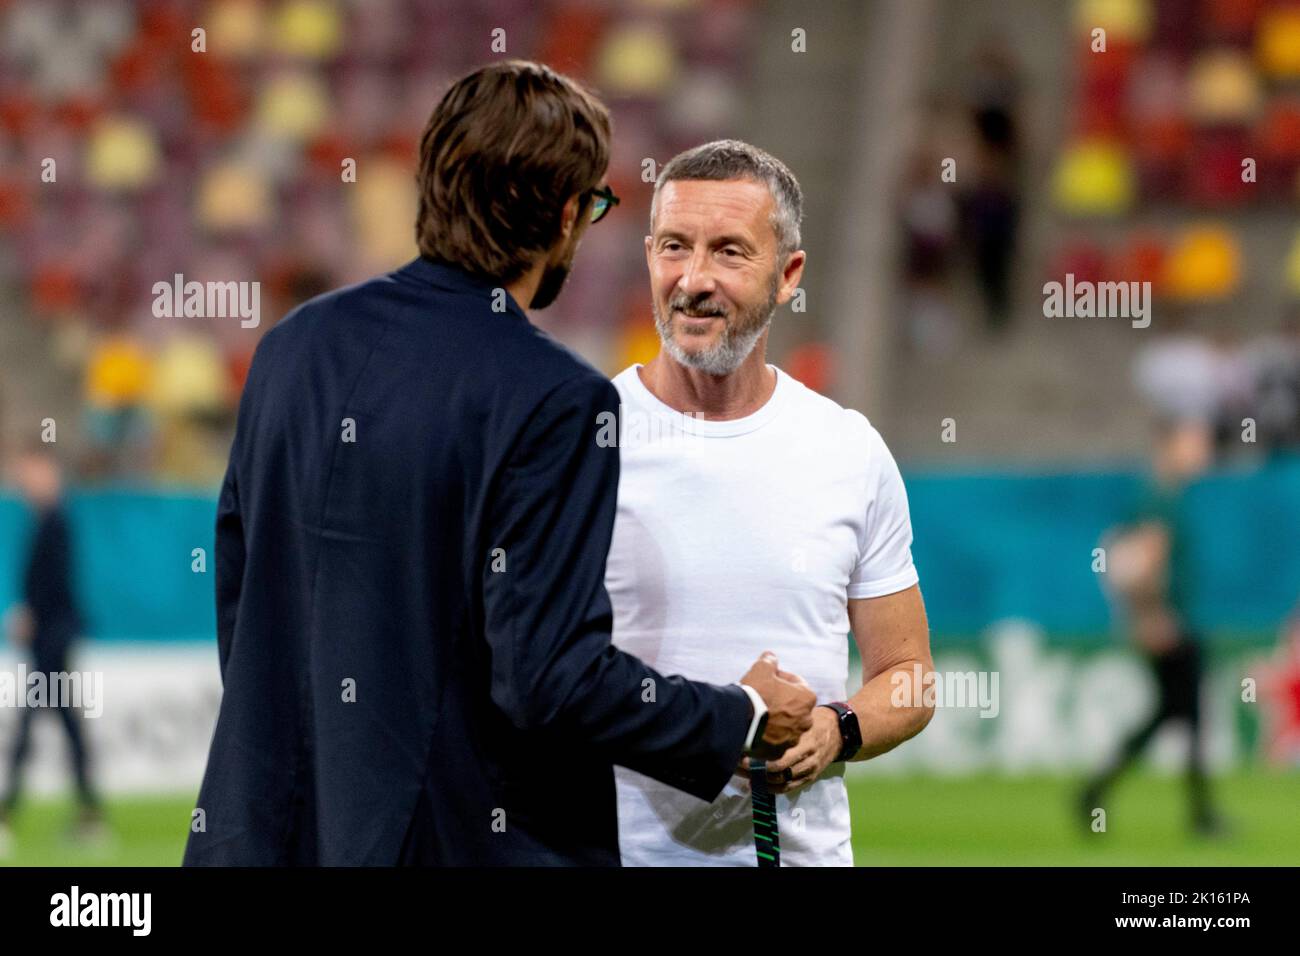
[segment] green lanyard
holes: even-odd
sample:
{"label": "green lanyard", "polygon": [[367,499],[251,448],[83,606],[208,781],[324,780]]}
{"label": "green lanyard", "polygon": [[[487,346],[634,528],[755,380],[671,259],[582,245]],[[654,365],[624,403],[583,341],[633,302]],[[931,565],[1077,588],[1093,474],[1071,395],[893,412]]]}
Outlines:
{"label": "green lanyard", "polygon": [[758,867],[780,867],[779,837],[775,795],[771,793],[766,777],[766,761],[750,759],[750,775],[752,798],[753,829]]}

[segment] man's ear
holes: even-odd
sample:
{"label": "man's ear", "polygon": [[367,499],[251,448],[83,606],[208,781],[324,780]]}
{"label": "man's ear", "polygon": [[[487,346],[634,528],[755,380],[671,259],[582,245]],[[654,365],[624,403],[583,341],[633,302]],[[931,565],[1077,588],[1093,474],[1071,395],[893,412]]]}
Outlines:
{"label": "man's ear", "polygon": [[569,238],[572,233],[577,221],[579,209],[579,196],[575,194],[569,198],[562,210],[562,235],[565,239]]}
{"label": "man's ear", "polygon": [[806,259],[806,253],[802,250],[797,250],[789,256],[782,272],[777,298],[778,304],[783,304],[791,299],[798,286],[802,276]]}

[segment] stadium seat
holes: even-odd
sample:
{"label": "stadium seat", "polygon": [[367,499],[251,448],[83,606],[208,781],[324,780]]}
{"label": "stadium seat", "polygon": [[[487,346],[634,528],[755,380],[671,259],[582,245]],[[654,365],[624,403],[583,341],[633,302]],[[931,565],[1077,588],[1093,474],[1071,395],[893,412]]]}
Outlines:
{"label": "stadium seat", "polygon": [[1294,300],[1300,301],[1300,229],[1298,229],[1286,259],[1284,281],[1286,290]]}
{"label": "stadium seat", "polygon": [[1135,192],[1134,172],[1128,153],[1114,140],[1092,139],[1077,142],[1066,148],[1054,173],[1052,194],[1057,205],[1062,211],[1072,215],[1118,216],[1128,211],[1134,200]]}
{"label": "stadium seat", "polygon": [[1232,233],[1222,226],[1208,224],[1189,227],[1178,235],[1166,259],[1164,285],[1171,297],[1186,301],[1220,300],[1235,291],[1240,281],[1241,257],[1238,241]]}
{"label": "stadium seat", "polygon": [[1300,6],[1288,5],[1269,9],[1261,15],[1256,32],[1255,54],[1261,70],[1271,77],[1281,80],[1300,78]]}
{"label": "stadium seat", "polygon": [[1140,230],[1129,235],[1111,261],[1107,273],[1120,281],[1139,282],[1151,282],[1153,295],[1160,296],[1164,291],[1164,272],[1167,253],[1164,240],[1159,234],[1150,231]]}
{"label": "stadium seat", "polygon": [[1192,63],[1188,79],[1188,111],[1193,120],[1202,124],[1247,124],[1255,118],[1262,107],[1263,97],[1259,77],[1245,53],[1225,48],[1201,54]]}
{"label": "stadium seat", "polygon": [[161,157],[156,134],[152,128],[134,117],[119,115],[104,118],[92,129],[87,149],[85,167],[86,178],[94,185],[107,190],[137,190],[149,184],[158,173]]}
{"label": "stadium seat", "polygon": [[152,369],[152,363],[146,350],[130,336],[114,335],[103,340],[94,347],[86,369],[85,388],[87,402],[93,408],[115,410],[141,404],[146,397],[150,384]]}
{"label": "stadium seat", "polygon": [[1111,40],[1122,40],[1141,44],[1148,39],[1153,25],[1153,11],[1150,0],[1078,0],[1075,9],[1074,23],[1077,30],[1086,35],[1099,26],[1107,31],[1108,45]]}
{"label": "stadium seat", "polygon": [[1251,153],[1249,136],[1244,130],[1228,129],[1213,132],[1201,131],[1194,137],[1194,144],[1187,157],[1186,179],[1188,190],[1187,199],[1204,206],[1219,207],[1238,205],[1258,195],[1256,184],[1244,181],[1242,162]]}

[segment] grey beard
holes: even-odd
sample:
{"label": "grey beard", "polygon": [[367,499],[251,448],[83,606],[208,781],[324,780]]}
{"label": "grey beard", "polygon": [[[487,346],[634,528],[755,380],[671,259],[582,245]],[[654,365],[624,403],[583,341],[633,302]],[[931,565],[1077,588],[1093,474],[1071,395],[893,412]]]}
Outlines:
{"label": "grey beard", "polygon": [[716,376],[725,376],[734,373],[750,354],[761,336],[770,326],[775,309],[775,287],[765,307],[766,315],[763,321],[752,329],[737,335],[729,325],[724,331],[718,342],[713,348],[700,351],[688,352],[672,337],[669,318],[662,314],[658,306],[654,308],[656,329],[663,347],[674,360],[683,365]]}

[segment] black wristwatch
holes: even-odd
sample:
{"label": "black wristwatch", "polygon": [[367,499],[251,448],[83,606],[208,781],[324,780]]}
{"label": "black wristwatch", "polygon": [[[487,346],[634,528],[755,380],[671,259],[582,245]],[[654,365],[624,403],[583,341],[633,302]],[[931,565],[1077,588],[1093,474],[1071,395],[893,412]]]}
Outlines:
{"label": "black wristwatch", "polygon": [[832,702],[820,705],[832,709],[836,714],[842,745],[837,761],[846,761],[853,757],[861,749],[862,743],[861,730],[857,716],[847,703],[841,702]]}

